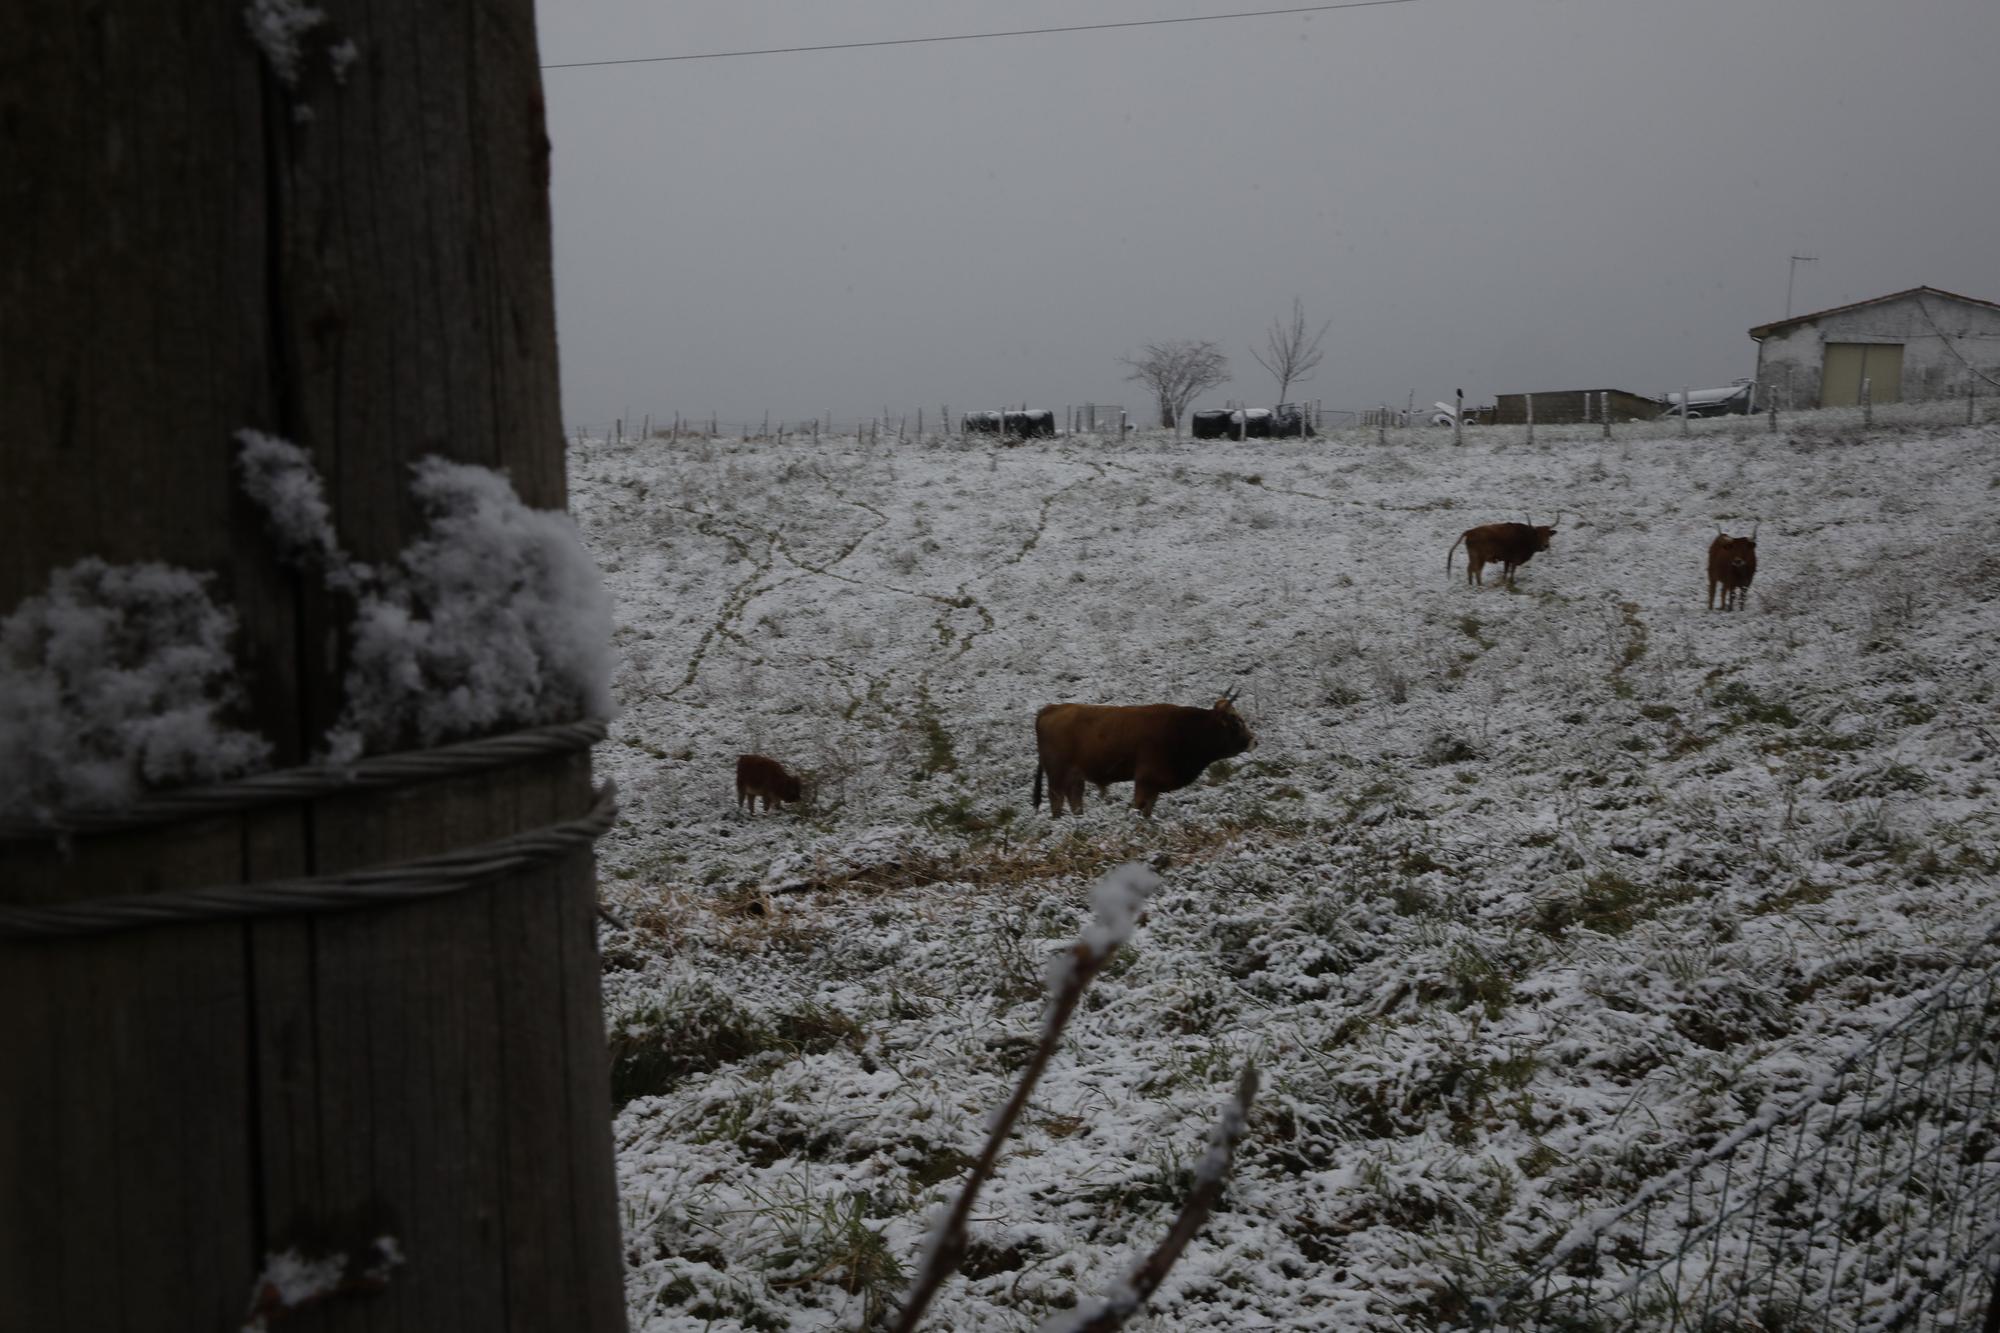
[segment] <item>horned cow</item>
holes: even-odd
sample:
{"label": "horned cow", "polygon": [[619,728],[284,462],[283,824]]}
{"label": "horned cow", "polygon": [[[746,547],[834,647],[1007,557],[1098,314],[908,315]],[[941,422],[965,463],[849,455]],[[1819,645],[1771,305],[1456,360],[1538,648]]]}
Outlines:
{"label": "horned cow", "polygon": [[775,804],[802,799],[803,787],[801,780],[786,770],[779,761],[762,755],[746,754],[738,757],[736,768],[736,794],[739,811],[747,802],[751,811],[755,812],[757,799],[761,796],[767,813]]}
{"label": "horned cow", "polygon": [[1715,609],[1717,588],[1722,588],[1722,610],[1741,609],[1757,569],[1756,534],[1762,524],[1753,522],[1753,533],[1747,537],[1731,537],[1719,528],[1708,549],[1708,609]]}
{"label": "horned cow", "polygon": [[1035,721],[1038,761],[1033,790],[1033,807],[1039,808],[1046,774],[1051,814],[1082,812],[1084,782],[1096,784],[1102,797],[1109,783],[1133,781],[1134,807],[1150,819],[1157,795],[1191,785],[1215,761],[1243,753],[1256,744],[1247,724],[1233,707],[1234,689],[1207,709],[1168,704],[1121,706],[1066,703],[1044,706]]}
{"label": "horned cow", "polygon": [[1482,525],[1464,531],[1447,553],[1447,574],[1451,573],[1453,558],[1458,547],[1462,542],[1468,553],[1467,582],[1483,586],[1483,567],[1491,562],[1503,565],[1503,583],[1513,584],[1515,570],[1528,561],[1538,552],[1548,550],[1556,529],[1556,525],[1536,526],[1525,523],[1502,522]]}

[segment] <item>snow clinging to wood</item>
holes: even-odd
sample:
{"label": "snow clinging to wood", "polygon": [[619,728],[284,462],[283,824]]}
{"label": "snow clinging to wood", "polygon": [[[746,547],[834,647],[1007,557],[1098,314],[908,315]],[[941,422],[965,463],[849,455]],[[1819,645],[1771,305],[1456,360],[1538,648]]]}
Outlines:
{"label": "snow clinging to wood", "polygon": [[328,737],[329,755],[337,761],[410,743],[429,745],[514,725],[611,717],[608,598],[567,514],[527,507],[502,474],[432,456],[416,464],[412,490],[430,518],[429,531],[391,562],[372,567],[353,560],[338,543],[321,480],[305,451],[281,439],[245,430],[239,460],[247,492],[265,509],[273,535],[286,558],[320,574],[329,589],[356,598],[343,715]]}
{"label": "snow clinging to wood", "polygon": [[254,0],[244,11],[244,18],[253,37],[277,78],[288,87],[296,85],[303,55],[303,38],[326,21],[326,13],[318,7],[295,0]]}
{"label": "snow clinging to wood", "polygon": [[145,788],[226,779],[264,766],[271,748],[262,738],[229,725],[222,716],[240,695],[229,645],[236,628],[235,614],[210,597],[209,576],[157,563],[114,566],[92,557],[53,573],[45,593],[28,599],[0,622],[0,814],[42,816],[66,809],[100,809],[126,804]]}

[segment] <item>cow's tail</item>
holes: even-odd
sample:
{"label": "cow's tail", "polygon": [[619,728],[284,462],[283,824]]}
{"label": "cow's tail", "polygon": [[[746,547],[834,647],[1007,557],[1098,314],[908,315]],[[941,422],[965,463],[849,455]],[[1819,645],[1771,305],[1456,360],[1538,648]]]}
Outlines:
{"label": "cow's tail", "polygon": [[1455,552],[1459,545],[1465,541],[1465,537],[1462,533],[1459,539],[1455,540],[1448,552],[1447,559],[1447,574],[1450,575],[1452,571],[1452,563]]}
{"label": "cow's tail", "polygon": [[1041,805],[1043,790],[1043,766],[1038,762],[1034,777],[1031,810],[1038,811]]}

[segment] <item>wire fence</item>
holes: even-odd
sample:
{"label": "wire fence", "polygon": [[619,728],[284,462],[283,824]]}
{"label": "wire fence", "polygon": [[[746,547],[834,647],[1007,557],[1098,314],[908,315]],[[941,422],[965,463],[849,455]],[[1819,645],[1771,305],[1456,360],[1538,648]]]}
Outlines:
{"label": "wire fence", "polygon": [[[1644,421],[1602,420],[1592,423],[1499,424],[1469,418],[1462,427],[1463,439],[1496,445],[1590,439],[1689,437],[1748,437],[1802,432],[1837,439],[1861,433],[1895,429],[1935,430],[2000,422],[1999,394],[1971,399],[1935,399],[1845,407],[1772,411],[1694,419],[1666,418]],[[928,441],[960,437],[965,410],[942,406],[873,417],[740,420],[716,416],[649,416],[587,420],[567,427],[571,441],[678,441],[720,439],[801,441],[856,438],[873,443]],[[1314,404],[1309,406],[1316,439],[1351,442],[1452,444],[1457,437],[1452,426],[1435,424],[1436,410],[1409,415],[1399,409],[1345,410]],[[1127,435],[1167,436],[1142,409],[1086,403],[1054,409],[1059,433],[1118,439],[1121,416],[1128,422]]]}
{"label": "wire fence", "polygon": [[1624,1205],[1589,1214],[1549,1240],[1545,1256],[1507,1289],[1473,1302],[1469,1328],[1532,1333],[1679,1333],[1887,1333],[1891,1330],[1993,1330],[2000,1325],[1995,1289],[2000,1242],[2000,929],[1994,930],[1904,1015],[1860,1044],[1801,1097],[1766,1110],[1674,1171],[1649,1183]]}

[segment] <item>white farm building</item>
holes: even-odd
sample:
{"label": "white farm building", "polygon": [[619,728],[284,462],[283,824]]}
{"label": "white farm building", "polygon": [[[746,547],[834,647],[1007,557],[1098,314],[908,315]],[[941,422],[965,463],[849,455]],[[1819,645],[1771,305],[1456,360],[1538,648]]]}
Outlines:
{"label": "white farm building", "polygon": [[1875,403],[1963,396],[1974,390],[1981,397],[2000,395],[2000,305],[1928,287],[1921,287],[1752,328],[1748,334],[1759,343],[1757,383],[1782,406],[1802,408],[1858,404],[1864,378]]}

